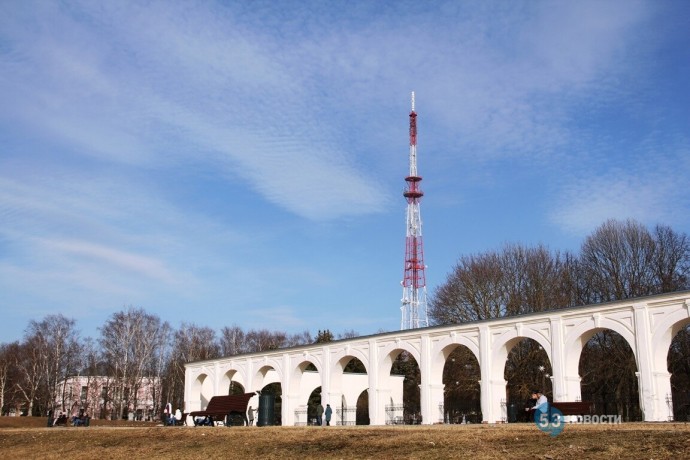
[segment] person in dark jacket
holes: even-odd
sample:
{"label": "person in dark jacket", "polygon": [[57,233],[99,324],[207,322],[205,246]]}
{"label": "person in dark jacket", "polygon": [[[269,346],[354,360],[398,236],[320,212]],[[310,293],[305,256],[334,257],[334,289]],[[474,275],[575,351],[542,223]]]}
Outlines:
{"label": "person in dark jacket", "polygon": [[332,408],[331,410],[330,404],[327,404],[325,411],[325,415],[326,425],[329,426],[330,426],[330,422],[332,413]]}

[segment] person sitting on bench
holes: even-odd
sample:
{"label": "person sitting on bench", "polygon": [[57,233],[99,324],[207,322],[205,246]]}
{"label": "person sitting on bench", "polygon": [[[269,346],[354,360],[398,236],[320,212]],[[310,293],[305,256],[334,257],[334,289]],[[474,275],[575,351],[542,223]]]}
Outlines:
{"label": "person sitting on bench", "polygon": [[548,400],[546,396],[539,390],[536,389],[532,391],[532,399],[535,400],[535,406],[524,409],[527,411],[535,410],[533,411],[539,411],[539,413],[546,413],[548,410]]}
{"label": "person sitting on bench", "polygon": [[197,426],[213,426],[213,422],[210,416],[206,416],[202,417],[198,417],[194,418],[194,425]]}

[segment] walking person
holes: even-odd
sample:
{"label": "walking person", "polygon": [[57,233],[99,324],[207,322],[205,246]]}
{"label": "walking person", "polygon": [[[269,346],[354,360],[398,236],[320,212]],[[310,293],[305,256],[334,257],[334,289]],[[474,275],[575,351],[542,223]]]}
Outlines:
{"label": "walking person", "polygon": [[330,422],[332,413],[332,408],[331,410],[330,404],[327,404],[325,411],[325,415],[326,425],[329,426],[330,426]]}
{"label": "walking person", "polygon": [[321,403],[319,403],[316,409],[316,422],[317,426],[321,426],[323,425],[323,421],[322,417],[324,412],[324,409]]}

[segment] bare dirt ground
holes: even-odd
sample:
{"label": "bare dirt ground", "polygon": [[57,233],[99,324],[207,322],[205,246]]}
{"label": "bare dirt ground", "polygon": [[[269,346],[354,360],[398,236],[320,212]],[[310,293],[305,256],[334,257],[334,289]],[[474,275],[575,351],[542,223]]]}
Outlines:
{"label": "bare dirt ground", "polygon": [[107,458],[111,459],[166,458],[204,459],[223,458],[255,459],[451,459],[470,458],[474,460],[487,459],[690,459],[690,425],[678,423],[599,425],[567,425],[561,434],[553,438],[542,432],[533,424],[401,426],[386,427],[162,427],[153,423],[94,421],[90,427],[62,427],[46,428],[46,418],[18,417],[0,417],[0,457],[7,459]]}

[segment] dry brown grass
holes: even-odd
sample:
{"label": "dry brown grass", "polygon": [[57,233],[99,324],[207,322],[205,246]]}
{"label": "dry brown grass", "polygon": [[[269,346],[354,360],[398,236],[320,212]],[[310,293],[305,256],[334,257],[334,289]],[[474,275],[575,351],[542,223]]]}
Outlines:
{"label": "dry brown grass", "polygon": [[282,459],[438,459],[471,458],[476,460],[501,458],[510,459],[609,459],[614,458],[647,459],[690,459],[690,424],[676,424],[568,425],[559,436],[552,438],[538,430],[533,424],[404,426],[388,427],[215,427],[162,427],[151,423],[94,421],[91,427],[45,427],[46,418],[0,417],[0,451],[2,458],[94,458],[127,459],[172,457],[190,459],[199,458]]}

